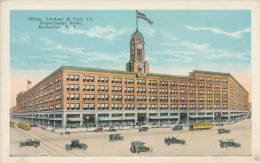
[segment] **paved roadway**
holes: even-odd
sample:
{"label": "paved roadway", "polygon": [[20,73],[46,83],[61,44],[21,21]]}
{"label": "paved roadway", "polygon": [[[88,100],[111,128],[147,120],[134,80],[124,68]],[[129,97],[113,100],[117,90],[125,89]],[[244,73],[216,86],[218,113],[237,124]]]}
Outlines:
{"label": "paved roadway", "polygon": [[[108,139],[110,132],[100,132],[96,133],[92,132],[72,133],[69,135],[62,135],[48,131],[35,127],[28,131],[15,127],[10,129],[11,138],[10,155],[13,156],[140,156],[190,156],[194,156],[198,155],[202,156],[221,155],[251,155],[251,119],[246,119],[246,120],[230,125],[219,127],[215,126],[210,130],[189,131],[187,126],[181,131],[174,131],[170,128],[153,128],[146,132],[138,132],[138,129],[128,130],[119,130],[115,133],[123,135],[125,140],[121,141],[109,142]],[[146,146],[153,148],[153,152],[143,152],[139,154],[134,153],[130,153],[131,141],[141,141],[146,142]],[[74,149],[69,152],[65,150],[65,145],[70,143],[72,139],[79,139],[79,141],[88,145],[88,150]],[[233,148],[221,149],[218,140],[221,139],[235,139],[235,142],[241,143],[242,148]],[[25,147],[19,148],[19,141],[24,141],[28,138],[40,140],[41,145],[37,148],[27,146]],[[179,139],[183,139],[186,141],[186,145],[174,144],[167,146],[164,142],[164,138],[169,137],[175,136]],[[230,134],[217,134],[217,128],[223,128],[232,130]]]}

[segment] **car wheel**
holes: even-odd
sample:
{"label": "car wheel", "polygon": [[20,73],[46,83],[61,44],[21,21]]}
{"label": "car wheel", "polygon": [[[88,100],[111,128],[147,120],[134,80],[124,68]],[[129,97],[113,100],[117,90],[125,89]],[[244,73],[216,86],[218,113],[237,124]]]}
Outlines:
{"label": "car wheel", "polygon": [[183,145],[184,145],[187,143],[185,142],[180,143]]}
{"label": "car wheel", "polygon": [[224,144],[224,148],[228,148],[228,147],[227,143],[225,146]]}
{"label": "car wheel", "polygon": [[24,147],[22,146],[24,145],[19,145],[20,148]]}
{"label": "car wheel", "polygon": [[81,149],[86,150],[88,148],[87,145],[85,145],[81,147],[83,148]]}
{"label": "car wheel", "polygon": [[70,151],[72,149],[68,146],[64,149],[66,149],[66,151]]}
{"label": "car wheel", "polygon": [[136,152],[137,153],[139,154],[141,151],[140,149],[137,149]]}
{"label": "car wheel", "polygon": [[229,134],[232,132],[229,130],[228,133]]}
{"label": "car wheel", "polygon": [[168,147],[170,144],[170,142],[167,142]]}
{"label": "car wheel", "polygon": [[117,130],[114,131],[117,132]]}
{"label": "car wheel", "polygon": [[37,148],[39,146],[36,144],[34,144],[34,147]]}
{"label": "car wheel", "polygon": [[183,128],[180,129],[183,130]]}

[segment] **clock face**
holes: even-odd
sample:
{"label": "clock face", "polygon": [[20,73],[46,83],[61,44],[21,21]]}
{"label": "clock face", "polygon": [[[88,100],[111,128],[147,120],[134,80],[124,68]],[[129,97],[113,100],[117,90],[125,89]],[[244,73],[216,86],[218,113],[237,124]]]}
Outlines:
{"label": "clock face", "polygon": [[132,45],[131,48],[131,50],[134,50],[134,45]]}
{"label": "clock face", "polygon": [[137,47],[139,49],[143,48],[142,47],[142,44],[138,44]]}

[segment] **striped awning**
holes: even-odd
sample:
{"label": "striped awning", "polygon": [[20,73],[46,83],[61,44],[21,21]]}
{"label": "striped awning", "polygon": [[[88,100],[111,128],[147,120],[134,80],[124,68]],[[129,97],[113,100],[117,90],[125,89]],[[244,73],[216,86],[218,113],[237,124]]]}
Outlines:
{"label": "striped awning", "polygon": [[216,116],[210,115],[195,115],[193,116],[189,116],[189,118],[214,118]]}
{"label": "striped awning", "polygon": [[80,118],[67,118],[68,121],[84,121],[84,119]]}
{"label": "striped awning", "polygon": [[178,116],[150,116],[149,119],[177,119],[181,117]]}

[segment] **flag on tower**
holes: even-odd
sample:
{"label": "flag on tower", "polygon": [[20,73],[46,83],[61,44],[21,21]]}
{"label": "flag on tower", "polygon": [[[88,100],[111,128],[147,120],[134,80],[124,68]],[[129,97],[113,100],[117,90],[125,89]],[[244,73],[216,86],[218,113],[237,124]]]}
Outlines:
{"label": "flag on tower", "polygon": [[150,24],[152,25],[154,23],[149,19],[143,14],[139,12],[137,11],[139,10],[136,10],[137,18],[141,18],[145,20]]}

